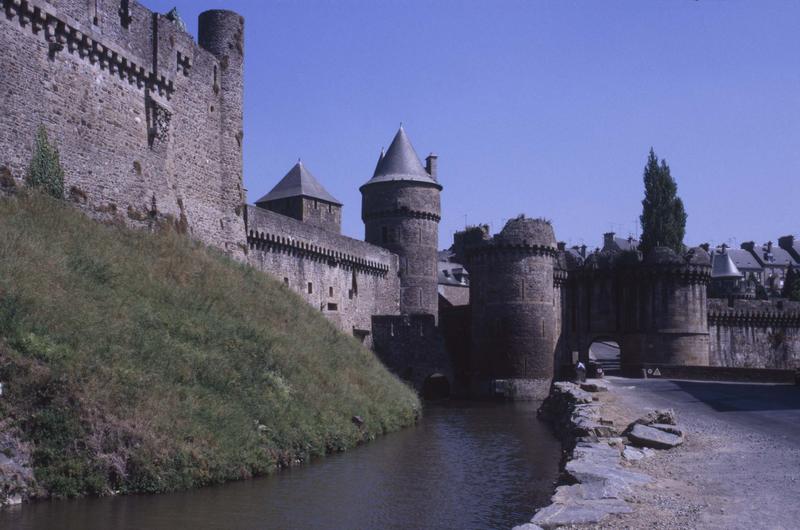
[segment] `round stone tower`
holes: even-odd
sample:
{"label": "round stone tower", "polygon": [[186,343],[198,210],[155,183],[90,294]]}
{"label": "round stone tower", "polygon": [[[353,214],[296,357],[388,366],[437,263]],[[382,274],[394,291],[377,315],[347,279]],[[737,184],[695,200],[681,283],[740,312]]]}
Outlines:
{"label": "round stone tower", "polygon": [[623,348],[623,365],[658,364],[696,366],[707,366],[709,362],[709,338],[707,316],[707,288],[711,274],[710,256],[701,248],[692,249],[685,256],[680,256],[667,247],[655,247],[635,271],[635,286],[640,303],[638,309],[640,326],[637,334],[626,339],[628,348]]}
{"label": "round stone tower", "polygon": [[502,394],[511,399],[542,399],[547,396],[554,373],[554,355],[559,332],[559,303],[555,298],[557,291],[554,287],[554,271],[557,249],[553,228],[548,221],[520,217],[509,221],[500,233],[480,244],[467,249],[467,267],[470,272],[470,297],[472,309],[472,337],[470,369],[474,394]]}
{"label": "round stone tower", "polygon": [[198,42],[200,46],[214,55],[220,63],[213,66],[213,90],[219,99],[219,109],[221,137],[221,150],[222,170],[220,176],[219,188],[223,198],[230,198],[231,203],[225,210],[230,212],[229,216],[218,221],[225,231],[242,231],[242,221],[240,217],[245,200],[242,182],[243,176],[242,144],[243,140],[244,40],[244,18],[233,11],[221,10],[210,10],[199,14]]}
{"label": "round stone tower", "polygon": [[383,247],[399,255],[401,291],[400,310],[402,314],[430,314],[438,317],[437,266],[438,236],[438,224],[440,220],[440,193],[443,187],[436,181],[436,157],[432,155],[427,159],[427,168],[422,165],[402,126],[395,136],[388,150],[380,158],[372,178],[360,188],[362,195],[362,218],[365,224],[365,241]]}

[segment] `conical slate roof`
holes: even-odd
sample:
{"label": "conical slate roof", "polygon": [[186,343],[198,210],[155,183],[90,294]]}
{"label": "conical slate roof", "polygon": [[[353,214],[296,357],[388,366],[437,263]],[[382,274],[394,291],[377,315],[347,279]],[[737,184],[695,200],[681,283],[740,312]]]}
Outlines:
{"label": "conical slate roof", "polygon": [[328,192],[310,172],[305,167],[301,161],[298,161],[276,186],[268,193],[256,202],[256,204],[292,197],[301,196],[320,200],[341,206],[342,204]]}
{"label": "conical slate roof", "polygon": [[373,176],[365,185],[382,182],[402,180],[409,181],[416,181],[430,183],[441,187],[431,175],[426,171],[402,126],[401,125],[390,146],[384,155],[380,157]]}
{"label": "conical slate roof", "polygon": [[723,252],[714,254],[712,269],[712,278],[717,279],[735,279],[742,278],[742,274],[733,262],[727,252]]}

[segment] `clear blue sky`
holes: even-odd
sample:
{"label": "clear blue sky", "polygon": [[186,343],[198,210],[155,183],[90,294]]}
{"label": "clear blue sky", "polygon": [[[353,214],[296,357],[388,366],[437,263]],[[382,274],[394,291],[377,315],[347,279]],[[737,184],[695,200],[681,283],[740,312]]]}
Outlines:
{"label": "clear blue sky", "polygon": [[800,1],[633,0],[629,1],[353,1],[143,0],[147,7],[163,12],[176,5],[195,36],[197,14],[208,8],[233,9],[246,18],[245,182],[250,203],[271,189],[299,157],[344,207],[343,232],[362,239],[359,186],[371,176],[380,148],[388,145],[401,120],[422,159],[432,150],[440,156],[439,177],[444,187],[440,247],[449,246],[453,232],[468,223],[488,222],[496,232],[504,219],[520,213],[552,219],[559,240],[597,246],[604,231],[613,230],[624,236],[635,231],[642,195],[642,171],[650,145],[669,163],[688,211],[687,244],[775,240],[780,235],[800,232]]}

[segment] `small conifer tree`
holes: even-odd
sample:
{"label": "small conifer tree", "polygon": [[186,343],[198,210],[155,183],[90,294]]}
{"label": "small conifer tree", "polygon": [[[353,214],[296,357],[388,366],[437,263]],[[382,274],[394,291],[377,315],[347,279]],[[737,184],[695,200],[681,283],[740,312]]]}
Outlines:
{"label": "small conifer tree", "polygon": [[645,196],[642,202],[643,209],[640,218],[642,230],[640,249],[645,254],[655,247],[660,246],[668,247],[680,254],[683,250],[683,241],[687,216],[685,212],[682,200],[677,196],[677,184],[670,174],[670,170],[665,160],[659,160],[651,147],[644,173]]}
{"label": "small conifer tree", "polygon": [[60,199],[64,197],[64,173],[60,163],[60,158],[57,148],[49,142],[45,128],[42,124],[38,129],[33,153],[26,177],[26,181],[29,186]]}
{"label": "small conifer tree", "polygon": [[795,266],[790,266],[787,271],[781,296],[793,301],[800,301],[800,272]]}

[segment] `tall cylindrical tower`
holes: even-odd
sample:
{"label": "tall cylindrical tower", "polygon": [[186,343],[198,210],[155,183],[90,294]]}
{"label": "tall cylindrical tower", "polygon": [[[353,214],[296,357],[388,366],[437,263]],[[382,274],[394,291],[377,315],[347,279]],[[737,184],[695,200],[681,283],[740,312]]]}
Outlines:
{"label": "tall cylindrical tower", "polygon": [[636,273],[636,283],[638,288],[640,333],[631,343],[628,354],[623,355],[622,364],[635,364],[648,363],[674,365],[705,366],[709,365],[709,336],[707,318],[707,288],[711,272],[710,258],[702,248],[693,249],[685,256],[679,256],[668,248],[656,247],[646,257]]}
{"label": "tall cylindrical tower", "polygon": [[542,399],[547,396],[554,373],[554,358],[559,329],[559,302],[554,298],[559,291],[554,287],[554,269],[557,250],[553,228],[547,221],[520,217],[508,222],[500,233],[482,244],[467,249],[467,267],[470,272],[470,297],[472,309],[472,341],[470,366],[473,390],[476,394],[501,393],[512,399]]}
{"label": "tall cylindrical tower", "polygon": [[214,65],[213,78],[213,89],[219,96],[221,163],[219,188],[221,197],[232,202],[224,209],[229,213],[219,221],[223,230],[234,231],[241,230],[241,220],[242,206],[244,202],[242,147],[243,140],[244,54],[244,19],[236,12],[224,10],[210,10],[199,14],[198,41],[201,47],[213,54],[219,61],[219,66]]}
{"label": "tall cylindrical tower", "polygon": [[400,308],[401,314],[431,314],[438,317],[437,269],[438,227],[440,219],[440,194],[442,187],[437,181],[434,163],[429,163],[430,172],[423,167],[405,132],[401,126],[388,149],[380,158],[372,178],[360,188],[362,195],[362,218],[365,224],[365,241],[383,247],[399,255],[401,292]]}

